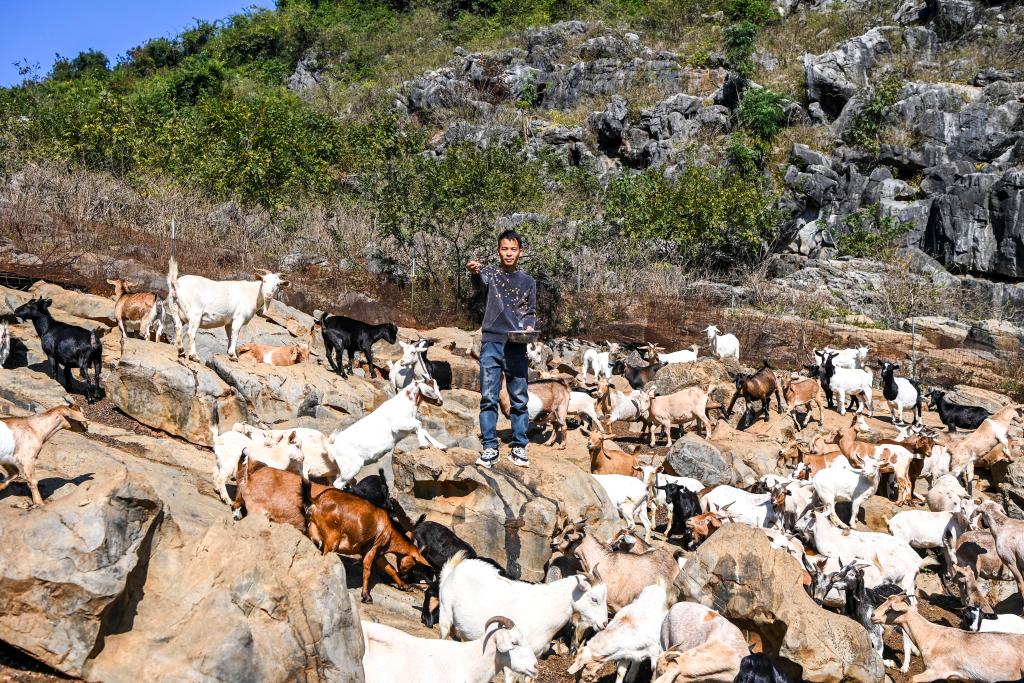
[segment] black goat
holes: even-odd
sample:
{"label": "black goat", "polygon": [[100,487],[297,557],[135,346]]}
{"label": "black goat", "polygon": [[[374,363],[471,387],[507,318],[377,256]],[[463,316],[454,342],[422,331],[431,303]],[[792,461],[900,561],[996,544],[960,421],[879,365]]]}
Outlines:
{"label": "black goat", "polygon": [[472,546],[458,537],[453,531],[441,524],[425,520],[426,515],[422,514],[417,520],[412,531],[408,534],[414,545],[435,569],[428,578],[429,582],[425,591],[421,611],[421,622],[429,628],[433,626],[437,617],[437,600],[439,592],[438,582],[440,570],[448,560],[460,551],[464,551],[467,558],[482,560],[498,568],[500,575],[506,576],[504,567],[489,558],[480,557]]}
{"label": "black goat", "polygon": [[[58,377],[60,366],[64,366],[64,387],[70,391],[72,382],[71,367],[77,367],[86,386],[85,393],[88,403],[101,399],[100,376],[102,365],[102,346],[100,341],[101,333],[96,330],[91,330],[57,321],[48,312],[53,300],[40,298],[26,302],[15,310],[14,314],[22,319],[31,321],[40,339],[42,349],[47,357],[55,380],[60,381]],[[93,377],[88,376],[90,367],[93,372]]]}
{"label": "black goat", "polygon": [[378,474],[366,476],[360,480],[350,488],[350,492],[390,512],[392,508],[387,481],[385,477],[383,468],[379,468]]}
{"label": "black goat", "polygon": [[667,533],[667,537],[682,536],[684,549],[691,550],[695,548],[692,532],[686,523],[691,517],[701,514],[700,500],[694,492],[673,482],[668,482],[663,486],[656,487],[665,490],[667,501],[672,511],[670,528]]}
{"label": "black goat", "polygon": [[347,376],[345,372],[343,355],[346,350],[348,354],[348,373],[353,373],[353,361],[356,351],[363,352],[369,367],[369,377],[373,377],[374,371],[372,347],[375,342],[384,340],[391,344],[396,344],[398,329],[394,323],[371,325],[346,316],[325,314],[316,322],[321,328],[327,359],[332,369],[343,377]]}
{"label": "black goat", "polygon": [[961,405],[950,402],[945,399],[946,393],[936,389],[927,394],[929,401],[929,409],[938,412],[941,421],[951,433],[955,432],[959,429],[967,429],[972,430],[978,428],[984,420],[991,416],[991,413],[982,407]]}
{"label": "black goat", "polygon": [[620,359],[614,362],[612,368],[612,373],[622,375],[634,390],[642,389],[649,383],[654,380],[655,376],[659,370],[667,365],[666,363],[656,362],[643,367],[630,366]]}
{"label": "black goat", "polygon": [[[863,567],[853,563],[843,567],[829,577],[824,595],[835,587],[845,591],[844,615],[860,623],[867,630],[872,646],[881,657],[883,653],[883,629],[881,624],[872,623],[872,615],[875,609],[889,597],[901,593],[902,589],[894,584],[886,583],[871,589],[866,588],[864,581],[864,572]],[[904,633],[905,658],[909,656],[907,635]]]}
{"label": "black goat", "polygon": [[756,653],[745,656],[741,661],[739,673],[734,679],[734,683],[786,683],[786,679],[777,669],[769,657],[763,653]]}

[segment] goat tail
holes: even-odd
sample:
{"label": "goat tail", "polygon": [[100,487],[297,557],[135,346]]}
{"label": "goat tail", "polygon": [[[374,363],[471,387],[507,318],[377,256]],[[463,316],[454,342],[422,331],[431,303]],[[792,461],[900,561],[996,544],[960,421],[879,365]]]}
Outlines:
{"label": "goat tail", "polygon": [[305,525],[308,528],[313,506],[311,483],[308,478],[301,478],[301,492],[302,506]]}
{"label": "goat tail", "polygon": [[169,259],[167,279],[168,293],[168,302],[176,300],[177,296],[176,290],[178,275],[178,264],[174,255],[172,255]]}
{"label": "goat tail", "polygon": [[446,579],[455,569],[461,562],[467,558],[467,551],[464,550],[460,550],[453,555],[444,565],[441,570],[438,583],[440,586],[444,583]]}
{"label": "goat tail", "polygon": [[414,527],[417,527],[422,524],[425,520],[427,516],[427,514],[426,513],[422,513],[417,519],[415,523],[414,522]]}
{"label": "goat tail", "polygon": [[922,558],[918,568],[923,568],[931,566],[935,566],[941,564],[937,557],[933,556],[927,556]]}

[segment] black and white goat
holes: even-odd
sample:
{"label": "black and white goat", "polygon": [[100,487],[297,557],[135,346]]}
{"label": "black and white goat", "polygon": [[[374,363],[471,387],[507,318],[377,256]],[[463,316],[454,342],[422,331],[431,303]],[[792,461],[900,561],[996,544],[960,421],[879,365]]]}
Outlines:
{"label": "black and white goat", "polygon": [[[61,366],[64,367],[64,385],[66,389],[71,390],[71,367],[77,367],[86,386],[85,395],[90,404],[101,398],[100,375],[102,364],[102,354],[101,333],[55,320],[49,312],[53,300],[40,298],[31,300],[16,309],[13,313],[19,318],[31,321],[40,339],[42,349],[48,360],[55,380],[59,381],[58,374]],[[93,377],[88,374],[91,368]]]}
{"label": "black and white goat", "polygon": [[436,342],[425,339],[420,339],[412,343],[398,342],[403,351],[403,356],[396,362],[391,363],[389,375],[389,380],[397,392],[415,380],[428,380],[433,379],[437,382],[439,389],[452,389],[452,367],[447,361],[434,361],[427,358],[428,349]]}
{"label": "black and white goat", "polygon": [[915,425],[921,421],[921,392],[919,386],[915,381],[894,375],[901,368],[898,364],[885,361],[878,361],[882,374],[882,390],[883,396],[887,403],[894,423],[899,424],[904,424],[903,416],[905,411],[911,410],[913,415]]}
{"label": "black and white goat", "polygon": [[667,537],[682,536],[683,546],[686,550],[694,550],[694,544],[692,531],[686,523],[691,517],[702,514],[699,498],[696,493],[689,489],[673,482],[666,483],[655,487],[665,490],[668,503],[672,511],[670,527],[667,532]]}
{"label": "black and white goat", "polygon": [[[888,597],[902,593],[902,589],[893,583],[884,583],[874,588],[867,588],[864,579],[864,567],[855,562],[845,566],[829,577],[825,594],[834,588],[845,591],[845,603],[844,614],[862,625],[868,632],[872,646],[881,657],[883,653],[883,625],[873,622],[872,616],[876,608],[884,602]],[[910,646],[908,638],[904,632],[904,658],[910,658]],[[892,661],[886,661],[886,666],[896,666]]]}

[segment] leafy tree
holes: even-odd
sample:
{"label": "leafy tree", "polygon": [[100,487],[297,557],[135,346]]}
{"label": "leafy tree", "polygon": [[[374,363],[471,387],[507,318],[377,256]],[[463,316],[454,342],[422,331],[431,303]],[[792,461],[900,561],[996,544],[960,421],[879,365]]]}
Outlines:
{"label": "leafy tree", "polygon": [[182,49],[174,42],[165,38],[159,38],[149,41],[141,46],[130,49],[128,53],[131,68],[140,75],[148,75],[160,69],[177,65],[183,57]]}
{"label": "leafy tree", "polygon": [[58,54],[51,73],[51,79],[56,80],[67,80],[79,78],[86,76],[94,76],[103,77],[109,73],[109,60],[103,52],[95,50],[82,51],[74,58],[70,60]]}
{"label": "leafy tree", "polygon": [[498,145],[482,150],[470,145],[448,149],[442,159],[420,155],[403,158],[389,164],[374,177],[369,192],[378,226],[383,235],[392,238],[434,279],[444,278],[455,282],[458,300],[462,299],[465,261],[471,256],[482,257],[493,248],[495,218],[504,214],[526,210],[541,196],[543,190],[536,163],[525,162],[510,150]]}
{"label": "leafy tree", "polygon": [[726,13],[732,21],[747,21],[759,24],[765,24],[779,21],[780,16],[769,0],[728,0],[726,7]]}

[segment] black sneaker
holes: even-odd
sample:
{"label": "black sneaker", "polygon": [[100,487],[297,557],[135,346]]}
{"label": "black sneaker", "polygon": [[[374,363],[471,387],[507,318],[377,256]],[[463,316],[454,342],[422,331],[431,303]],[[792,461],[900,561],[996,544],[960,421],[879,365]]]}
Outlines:
{"label": "black sneaker", "polygon": [[499,458],[499,451],[495,448],[485,448],[475,463],[489,469],[495,465]]}
{"label": "black sneaker", "polygon": [[529,467],[529,459],[527,453],[527,448],[524,446],[514,446],[511,450],[509,458],[513,464],[522,467]]}

